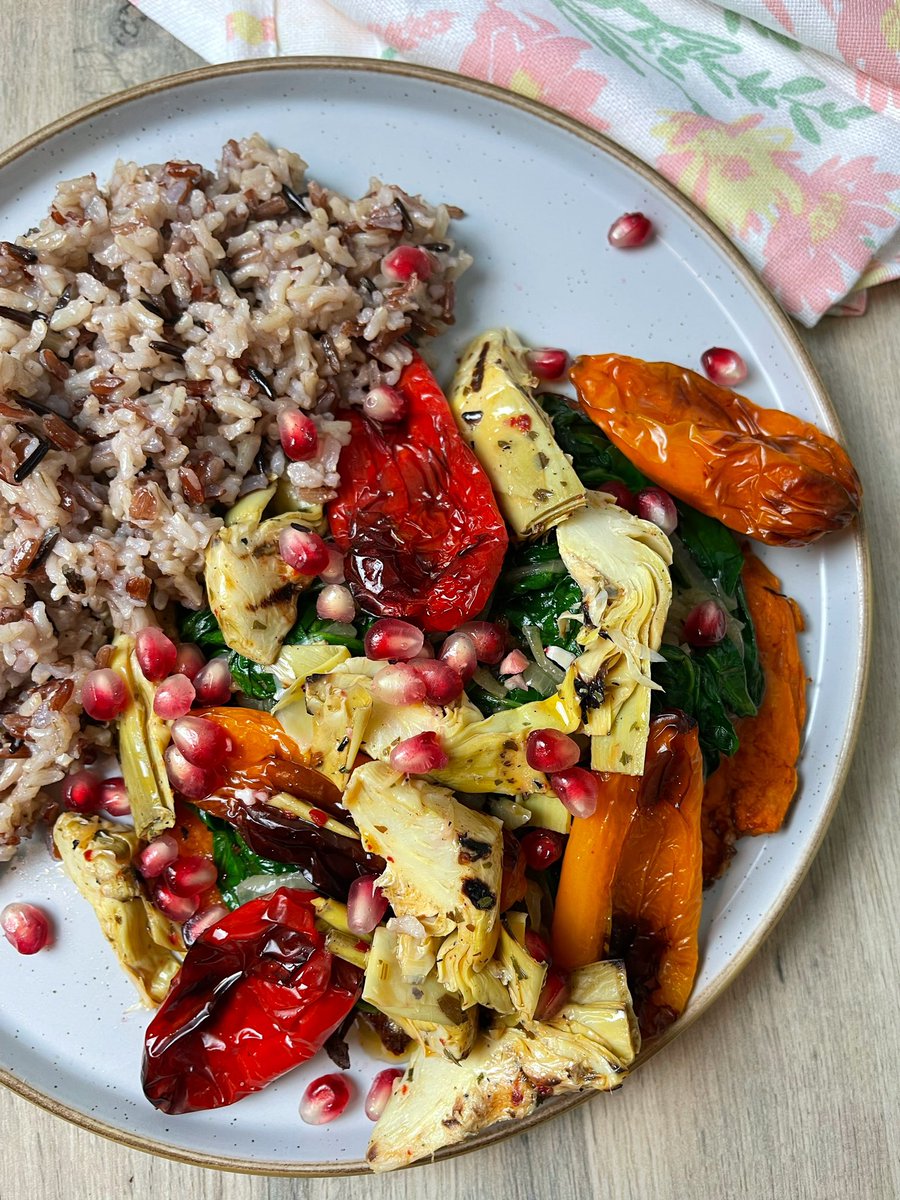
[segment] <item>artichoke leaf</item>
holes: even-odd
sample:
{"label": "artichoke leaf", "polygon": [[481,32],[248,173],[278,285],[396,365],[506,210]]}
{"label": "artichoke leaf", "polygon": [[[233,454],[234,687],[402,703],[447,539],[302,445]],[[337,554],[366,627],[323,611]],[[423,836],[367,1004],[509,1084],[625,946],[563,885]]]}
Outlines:
{"label": "artichoke leaf", "polygon": [[564,564],[581,589],[586,622],[577,639],[584,650],[574,664],[584,707],[584,729],[592,738],[592,767],[596,770],[642,775],[649,727],[651,654],[659,649],[672,596],[670,568],[673,550],[667,536],[655,525],[631,515],[602,492],[588,492],[587,507],[570,517],[558,530],[558,548]]}
{"label": "artichoke leaf", "polygon": [[490,975],[483,983],[479,978],[493,956],[499,934],[498,911],[502,872],[502,825],[496,819],[461,805],[448,790],[426,780],[404,777],[382,762],[372,761],[355,769],[343,801],[360,831],[365,849],[384,857],[387,866],[378,881],[398,918],[415,917],[426,935],[446,938],[438,954],[437,975],[445,990],[458,992],[466,1009],[491,997],[505,1007],[508,999]]}
{"label": "artichoke leaf", "polygon": [[546,976],[547,966],[533,958],[524,945],[524,914],[512,914],[522,918],[521,922],[512,922],[502,918],[496,958],[498,977],[507,990],[513,1008],[520,1017],[531,1020],[534,1016]]}
{"label": "artichoke leaf", "polygon": [[412,1038],[432,1053],[439,1053],[457,1060],[465,1056],[473,1044],[477,1029],[476,1009],[464,1010],[458,997],[447,991],[439,982],[433,970],[417,981],[408,980],[403,968],[403,953],[400,942],[402,936],[383,927],[375,929],[366,967],[362,998],[394,1021]]}
{"label": "artichoke leaf", "polygon": [[585,504],[585,490],[570,462],[557,443],[549,420],[531,393],[538,382],[527,365],[525,348],[513,332],[507,329],[491,329],[477,336],[465,351],[447,398],[462,435],[486,471],[503,514],[518,539],[538,537]]}
{"label": "artichoke leaf", "polygon": [[135,655],[133,638],[120,633],[115,639],[110,664],[125,680],[129,697],[127,705],[117,720],[120,763],[137,836],[148,842],[175,824],[174,799],[165,764],[165,751],[171,739],[168,725],[155,714],[153,705],[156,687],[143,676]]}
{"label": "artichoke leaf", "polygon": [[523,1020],[513,1027],[498,1019],[478,1037],[468,1056],[461,1062],[426,1053],[420,1046],[415,1049],[401,1086],[396,1087],[372,1133],[366,1158],[373,1170],[385,1171],[409,1164],[501,1120],[528,1116],[544,1096],[590,1089],[605,1091],[620,1087],[639,1049],[639,1038],[622,963],[601,961],[578,969],[570,977],[570,997],[559,1013],[549,1021]]}
{"label": "artichoke leaf", "polygon": [[311,528],[307,514],[293,512],[259,521],[260,513],[251,507],[248,516],[217,531],[207,548],[205,560],[205,580],[209,602],[228,648],[258,664],[268,667],[277,659],[285,637],[297,620],[297,595],[312,582],[311,577],[303,576],[285,562],[279,551],[279,536],[285,529],[295,526]]}
{"label": "artichoke leaf", "polygon": [[326,674],[310,676],[290,687],[275,708],[274,713],[285,731],[308,757],[309,764],[325,775],[343,792],[348,783],[370,719],[372,704],[369,680],[337,671]]}
{"label": "artichoke leaf", "polygon": [[174,952],[184,950],[179,927],[163,916],[144,896],[132,860],[139,843],[135,832],[95,816],[89,818],[73,812],[63,812],[53,826],[53,840],[65,870],[81,894],[93,907],[104,935],[113,948],[123,968],[134,984],[143,1003],[151,1008],[160,1005],[181,963]]}

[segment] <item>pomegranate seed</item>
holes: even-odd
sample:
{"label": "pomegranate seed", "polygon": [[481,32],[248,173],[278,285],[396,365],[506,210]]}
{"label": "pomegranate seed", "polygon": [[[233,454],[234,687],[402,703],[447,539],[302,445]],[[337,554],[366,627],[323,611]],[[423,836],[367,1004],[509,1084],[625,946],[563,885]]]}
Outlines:
{"label": "pomegranate seed", "polygon": [[596,776],[590,770],[575,766],[555,773],[550,778],[551,787],[569,812],[575,817],[584,818],[591,816],[595,812],[599,798],[600,786]]}
{"label": "pomegranate seed", "polygon": [[189,799],[202,799],[215,790],[216,778],[213,771],[204,769],[189,762],[181,753],[175,745],[171,745],[166,749],[165,756],[167,774],[173,788]]}
{"label": "pomegranate seed", "polygon": [[293,569],[306,576],[316,576],[329,565],[328,549],[319,535],[298,525],[293,525],[281,532],[279,539],[279,551],[283,560]]}
{"label": "pomegranate seed", "polygon": [[411,661],[416,662],[435,659],[435,652],[434,647],[430,641],[425,639],[421,650]]}
{"label": "pomegranate seed", "polygon": [[115,817],[122,817],[130,814],[131,808],[125,785],[124,779],[120,776],[107,778],[101,784],[100,808],[109,815]]}
{"label": "pomegranate seed", "polygon": [[525,858],[527,866],[536,871],[543,871],[559,860],[563,851],[564,840],[563,835],[553,831],[542,829],[535,829],[527,832],[522,838],[520,844],[521,851]]}
{"label": "pomegranate seed", "polygon": [[351,1096],[350,1088],[345,1077],[336,1073],[321,1076],[310,1083],[304,1091],[300,1104],[299,1111],[301,1118],[305,1123],[313,1125],[323,1125],[340,1116],[346,1108]]}
{"label": "pomegranate seed", "polygon": [[356,615],[356,606],[348,588],[338,584],[329,584],[322,589],[317,598],[316,607],[317,614],[321,619],[344,623],[351,623]]}
{"label": "pomegranate seed", "polygon": [[196,716],[185,716],[175,721],[171,730],[172,738],[176,746],[188,763],[201,768],[212,768],[221,763],[231,746],[231,741],[224,729],[213,721]]}
{"label": "pomegranate seed", "polygon": [[153,707],[154,713],[163,720],[174,720],[184,716],[189,712],[196,695],[195,686],[187,676],[182,674],[173,674],[159,684],[154,696]]}
{"label": "pomegranate seed", "polygon": [[62,791],[63,802],[66,808],[83,813],[95,813],[101,808],[102,788],[101,782],[93,772],[86,769],[82,769],[68,775],[63,782]]}
{"label": "pomegranate seed", "polygon": [[599,484],[598,490],[611,496],[617,505],[630,512],[634,512],[635,501],[632,493],[625,485],[617,481],[609,480]]}
{"label": "pomegranate seed", "polygon": [[135,653],[138,663],[145,678],[154,682],[160,682],[175,671],[178,657],[178,647],[162,630],[153,625],[140,630],[135,637]]}
{"label": "pomegranate seed", "polygon": [[479,662],[492,665],[500,662],[504,655],[506,644],[506,637],[505,630],[498,624],[486,621],[473,621],[462,624],[456,632],[467,635],[473,642],[477,658]]}
{"label": "pomegranate seed", "polygon": [[734,387],[742,383],[747,377],[748,371],[745,361],[736,351],[720,347],[714,347],[705,351],[701,357],[701,362],[704,372],[711,381],[718,385],[726,387]]}
{"label": "pomegranate seed", "polygon": [[635,511],[637,516],[656,525],[667,535],[673,533],[678,523],[678,516],[675,504],[671,496],[661,488],[652,487],[641,490],[635,497]]}
{"label": "pomegranate seed", "polygon": [[320,572],[320,576],[323,582],[330,584],[336,584],[345,582],[344,556],[332,546],[328,546],[328,564],[326,568]]}
{"label": "pomegranate seed", "polygon": [[228,915],[230,910],[224,904],[215,904],[201,910],[187,920],[182,928],[182,937],[186,946],[190,946],[206,931],[219,923],[222,919]]}
{"label": "pomegranate seed", "polygon": [[390,659],[408,661],[421,652],[424,642],[424,634],[420,629],[406,621],[392,618],[383,618],[374,622],[365,635],[364,642],[366,656],[373,660]]}
{"label": "pomegranate seed", "polygon": [[614,221],[607,234],[609,244],[615,248],[622,249],[636,248],[646,243],[653,233],[653,226],[651,222],[642,212],[624,213]]}
{"label": "pomegranate seed", "polygon": [[178,923],[183,923],[193,916],[197,911],[199,904],[197,896],[181,896],[174,893],[165,884],[160,884],[154,889],[153,900],[156,905],[167,917]]}
{"label": "pomegranate seed", "polygon": [[529,661],[525,654],[520,650],[516,649],[507,654],[500,663],[499,672],[500,676],[515,675],[519,675],[528,667]]}
{"label": "pomegranate seed", "polygon": [[7,940],[21,955],[31,955],[46,947],[50,941],[51,929],[48,917],[39,907],[26,903],[9,903],[0,913],[0,925]]}
{"label": "pomegranate seed", "polygon": [[476,669],[478,659],[474,641],[470,636],[464,633],[453,633],[444,641],[440,653],[440,660],[449,664],[460,676],[464,681],[468,681],[473,676]]}
{"label": "pomegranate seed", "polygon": [[124,679],[112,668],[102,668],[90,671],[85,679],[82,691],[82,705],[85,712],[90,718],[99,721],[109,721],[120,715],[128,704],[128,692]]}
{"label": "pomegranate seed", "polygon": [[429,731],[418,734],[399,742],[390,755],[390,764],[397,771],[406,774],[422,774],[447,767],[449,759],[435,732]]}
{"label": "pomegranate seed", "polygon": [[155,878],[161,875],[168,865],[178,858],[179,850],[179,845],[173,834],[165,833],[148,843],[136,858],[136,865],[144,878]]}
{"label": "pomegranate seed", "polygon": [[199,647],[192,643],[185,643],[178,646],[175,665],[172,674],[184,674],[192,683],[196,677],[205,665],[206,659]]}
{"label": "pomegranate seed", "polygon": [[382,1114],[393,1092],[394,1083],[404,1075],[404,1070],[397,1068],[386,1068],[376,1075],[367,1094],[364,1108],[366,1116],[373,1121],[377,1121]]}
{"label": "pomegranate seed", "polygon": [[297,409],[280,411],[277,419],[280,441],[285,454],[291,461],[306,461],[314,457],[318,450],[318,430],[312,419],[305,413]]}
{"label": "pomegranate seed", "polygon": [[233,688],[232,678],[228,660],[225,656],[218,656],[205,664],[194,679],[195,703],[201,706],[214,706],[227,704],[230,700]]}
{"label": "pomegranate seed", "polygon": [[200,856],[182,856],[167,866],[164,877],[166,887],[175,895],[183,897],[197,896],[217,881],[217,869],[211,859]]}
{"label": "pomegranate seed", "polygon": [[397,389],[387,386],[378,386],[371,389],[364,398],[362,405],[364,415],[372,420],[384,424],[401,422],[406,415],[408,404],[406,399]]}
{"label": "pomegranate seed", "polygon": [[349,887],[347,906],[347,922],[351,933],[358,935],[370,934],[378,925],[384,916],[388,906],[387,900],[381,888],[376,885],[376,876],[368,875],[355,878]]}
{"label": "pomegranate seed", "polygon": [[568,1000],[570,991],[568,974],[559,966],[551,965],[547,971],[544,984],[539,998],[535,1013],[535,1019],[545,1021],[549,1020],[561,1010]]}
{"label": "pomegranate seed", "polygon": [[426,701],[443,707],[452,703],[462,695],[464,685],[461,675],[445,660],[423,660],[415,663],[414,669],[424,682],[426,690]]}
{"label": "pomegranate seed", "polygon": [[545,963],[550,961],[552,957],[550,946],[541,936],[531,929],[526,929],[524,938],[526,951],[539,963]]}
{"label": "pomegranate seed", "polygon": [[407,705],[421,703],[425,700],[427,692],[426,682],[413,667],[405,663],[397,663],[385,667],[378,671],[372,682],[372,692],[377,699],[392,705]]}
{"label": "pomegranate seed", "polygon": [[555,381],[563,377],[569,360],[568,354],[565,350],[557,348],[543,348],[529,351],[526,356],[527,362],[533,374],[543,381]]}
{"label": "pomegranate seed", "polygon": [[690,612],[684,622],[683,635],[688,644],[696,648],[712,646],[718,644],[725,638],[727,631],[727,617],[721,606],[714,600],[710,599],[699,604]]}
{"label": "pomegranate seed", "polygon": [[433,272],[435,263],[430,254],[419,246],[399,245],[384,257],[381,264],[382,273],[390,280],[398,282],[406,282],[415,274],[420,281],[427,281]]}
{"label": "pomegranate seed", "polygon": [[528,684],[523,674],[514,674],[505,678],[504,682],[504,686],[508,691],[517,690],[528,690]]}
{"label": "pomegranate seed", "polygon": [[562,771],[575,765],[581,757],[580,746],[568,735],[552,728],[535,729],[529,733],[526,743],[526,761],[532,769],[548,773]]}

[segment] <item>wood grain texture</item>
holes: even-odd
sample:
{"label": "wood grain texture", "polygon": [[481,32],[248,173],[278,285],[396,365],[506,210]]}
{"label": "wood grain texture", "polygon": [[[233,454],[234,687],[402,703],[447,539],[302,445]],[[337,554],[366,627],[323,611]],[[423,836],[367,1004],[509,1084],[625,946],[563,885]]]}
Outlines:
{"label": "wood grain texture", "polygon": [[[221,1174],[152,1158],[91,1136],[4,1092],[0,1096],[0,1121],[6,1153],[0,1181],[0,1200],[287,1200],[440,1196],[445,1200],[523,1200],[580,1197],[607,1200],[662,1200],[784,1197],[794,1200],[887,1200],[900,1195],[897,998],[900,988],[896,903],[900,856],[900,653],[900,603],[896,600],[900,529],[897,513],[900,447],[900,285],[877,288],[865,319],[827,319],[805,338],[844,422],[849,445],[866,486],[866,513],[874,551],[875,637],[867,717],[841,806],[817,860],[791,908],[767,944],[715,1008],[611,1097],[599,1097],[557,1121],[477,1155],[391,1177],[359,1180],[280,1180]],[[198,58],[121,0],[1,0],[0,5],[0,144],[5,145],[90,100],[147,79],[198,65]]]}

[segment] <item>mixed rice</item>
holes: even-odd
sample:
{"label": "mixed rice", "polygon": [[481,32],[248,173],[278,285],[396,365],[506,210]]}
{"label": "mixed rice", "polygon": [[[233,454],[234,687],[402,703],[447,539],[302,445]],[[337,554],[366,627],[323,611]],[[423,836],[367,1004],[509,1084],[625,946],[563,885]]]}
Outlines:
{"label": "mixed rice", "polygon": [[[92,174],[60,184],[48,215],[37,229],[0,247],[0,858],[9,859],[48,801],[47,791],[79,757],[91,758],[104,737],[103,728],[82,722],[80,687],[115,631],[141,629],[148,609],[201,606],[204,552],[229,505],[272,475],[286,474],[300,502],[322,503],[333,495],[338,457],[350,426],[331,415],[341,403],[359,403],[370,386],[395,383],[414,346],[453,320],[454,281],[470,262],[447,237],[454,210],[373,180],[364,197],[354,201],[306,178],[302,159],[255,136],[226,144],[216,173],[187,160],[147,166],[119,162],[106,188]],[[298,407],[316,414],[320,453],[311,461],[285,464],[276,423],[280,409]],[[427,245],[437,265],[428,282],[393,283],[378,272],[385,253],[400,242]]]}

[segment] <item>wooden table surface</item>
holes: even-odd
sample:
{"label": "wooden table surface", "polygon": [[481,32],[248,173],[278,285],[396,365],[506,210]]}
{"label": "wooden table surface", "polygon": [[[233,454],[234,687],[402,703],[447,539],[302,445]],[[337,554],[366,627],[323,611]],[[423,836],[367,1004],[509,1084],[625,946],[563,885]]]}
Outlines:
{"label": "wooden table surface", "polygon": [[[875,634],[866,720],[841,805],[817,859],[789,911],[755,960],[708,1014],[611,1097],[600,1097],[552,1123],[476,1155],[390,1177],[310,1181],[227,1175],[157,1159],[100,1139],[47,1114],[7,1091],[0,1092],[0,1126],[6,1151],[0,1175],[0,1200],[284,1200],[291,1198],[388,1197],[405,1200],[429,1194],[451,1200],[595,1197],[619,1200],[722,1200],[727,1197],[885,1200],[900,1196],[900,1125],[897,903],[900,880],[900,603],[896,594],[900,552],[900,284],[875,289],[866,318],[827,319],[804,337],[836,404],[866,488],[867,519],[874,559]],[[4,147],[73,108],[136,83],[200,64],[196,56],[122,0],[1,0],[0,5],[0,144]]]}

